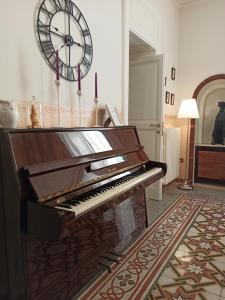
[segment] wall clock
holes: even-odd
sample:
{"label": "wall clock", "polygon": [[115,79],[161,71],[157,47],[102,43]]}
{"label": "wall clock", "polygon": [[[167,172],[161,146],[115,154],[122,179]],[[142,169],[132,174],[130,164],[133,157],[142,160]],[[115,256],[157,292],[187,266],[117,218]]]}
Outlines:
{"label": "wall clock", "polygon": [[52,69],[56,71],[57,65],[57,61],[56,50],[58,50],[59,58],[58,63],[60,76],[69,81],[78,81],[78,64],[80,64],[81,79],[85,77],[90,69],[92,63],[93,53],[93,48],[91,34],[87,23],[83,15],[76,5],[70,0],[45,0],[42,1],[38,10],[36,27],[38,38],[38,42],[43,55]]}

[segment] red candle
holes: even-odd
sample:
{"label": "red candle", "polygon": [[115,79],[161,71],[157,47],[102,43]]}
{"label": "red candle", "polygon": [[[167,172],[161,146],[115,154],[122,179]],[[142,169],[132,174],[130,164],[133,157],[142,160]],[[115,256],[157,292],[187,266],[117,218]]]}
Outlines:
{"label": "red candle", "polygon": [[56,80],[59,80],[59,54],[57,49],[56,52]]}
{"label": "red candle", "polygon": [[81,75],[80,68],[80,64],[78,64],[78,91],[82,90],[81,89]]}
{"label": "red candle", "polygon": [[97,78],[97,71],[95,74],[95,98],[98,98],[98,91]]}

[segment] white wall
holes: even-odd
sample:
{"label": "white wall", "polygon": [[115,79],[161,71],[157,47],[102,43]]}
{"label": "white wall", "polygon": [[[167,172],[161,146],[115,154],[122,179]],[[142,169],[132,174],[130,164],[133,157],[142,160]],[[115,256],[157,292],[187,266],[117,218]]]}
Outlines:
{"label": "white wall", "polygon": [[[179,35],[179,11],[180,7],[177,1],[173,0],[130,0],[130,30],[139,36],[153,48],[155,49],[156,54],[164,54],[165,58],[165,75],[167,78],[167,82],[165,90],[175,94],[175,102],[176,104],[177,92],[177,87],[179,74],[178,57]],[[165,109],[164,111],[166,115],[172,115],[176,113],[176,109],[175,105],[165,104]],[[176,80],[171,80],[171,68],[176,67]]]}
{"label": "white wall", "polygon": [[[40,1],[36,0],[12,0],[10,1],[2,1],[0,5],[0,34],[1,38],[0,59],[0,99],[8,99],[20,102],[29,101],[33,95],[45,104],[45,115],[47,122],[46,126],[55,125],[56,115],[57,96],[55,82],[55,74],[48,66],[41,54],[37,45],[34,32],[35,11]],[[94,51],[93,63],[91,69],[86,77],[82,81],[82,85],[83,95],[82,99],[84,120],[83,125],[91,125],[94,106],[94,73],[98,71],[100,105],[108,104],[117,106],[121,111],[122,91],[121,83],[122,41],[122,0],[97,0],[93,1],[83,0],[74,0],[74,3],[80,8],[86,19],[90,29],[92,36]],[[63,125],[68,126],[72,126],[78,123],[78,109],[77,82],[69,82],[61,79],[61,105],[64,112]],[[19,107],[23,110],[23,105]]]}
{"label": "white wall", "polygon": [[[156,44],[156,50],[157,54],[163,53],[165,56],[165,75],[167,78],[167,84],[164,90],[175,94],[175,105],[177,101],[177,92],[178,80],[180,73],[178,61],[179,33],[179,6],[176,0],[148,0],[157,18],[159,26],[158,27],[158,40]],[[176,113],[176,107],[165,103],[165,115],[172,115]],[[171,80],[171,70],[172,66],[176,68],[176,80]]]}
{"label": "white wall", "polygon": [[180,99],[192,97],[195,89],[203,80],[210,76],[217,74],[225,73],[225,0],[205,0],[203,1],[199,1],[194,5],[184,6],[181,11],[180,49],[179,68],[179,97]]}

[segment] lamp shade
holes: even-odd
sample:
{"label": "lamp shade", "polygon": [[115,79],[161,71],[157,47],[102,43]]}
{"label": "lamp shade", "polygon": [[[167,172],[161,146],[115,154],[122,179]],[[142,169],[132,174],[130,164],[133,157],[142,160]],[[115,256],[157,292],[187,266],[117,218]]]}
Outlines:
{"label": "lamp shade", "polygon": [[178,118],[186,118],[195,119],[199,118],[199,115],[196,100],[194,99],[185,99],[183,100],[182,100],[179,111],[177,117]]}

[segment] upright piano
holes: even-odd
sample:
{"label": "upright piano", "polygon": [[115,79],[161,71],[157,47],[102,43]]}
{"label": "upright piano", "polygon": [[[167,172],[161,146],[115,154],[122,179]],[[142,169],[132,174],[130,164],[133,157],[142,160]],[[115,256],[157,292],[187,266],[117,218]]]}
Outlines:
{"label": "upright piano", "polygon": [[149,160],[139,140],[135,127],[116,127],[108,128],[45,129],[16,130],[0,129],[0,239],[1,245],[0,266],[0,299],[9,300],[68,300],[73,299],[104,269],[110,270],[110,263],[118,261],[121,254],[138,236],[147,227],[145,188],[165,175],[166,171],[166,164]]}

